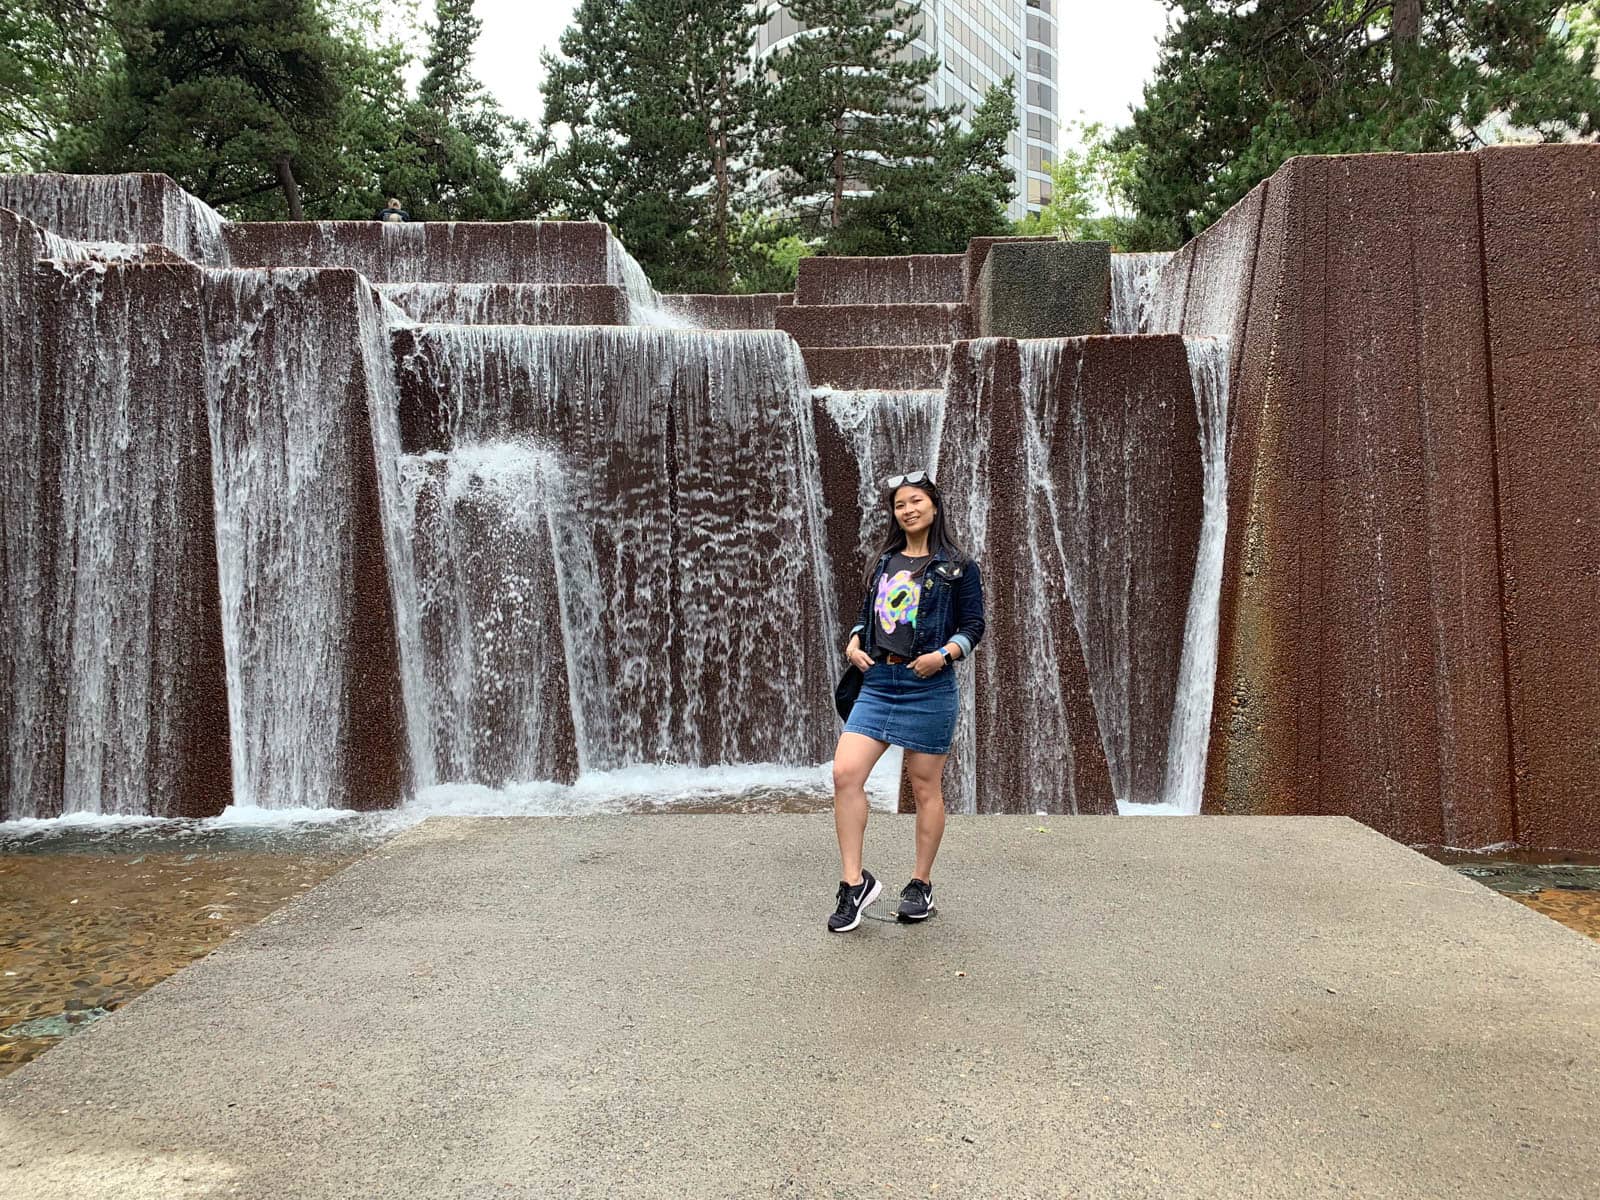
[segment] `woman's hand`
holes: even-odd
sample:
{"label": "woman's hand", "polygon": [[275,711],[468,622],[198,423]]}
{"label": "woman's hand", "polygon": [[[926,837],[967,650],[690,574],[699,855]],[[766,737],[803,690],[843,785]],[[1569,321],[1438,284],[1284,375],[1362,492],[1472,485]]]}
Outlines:
{"label": "woman's hand", "polygon": [[920,656],[912,662],[911,667],[921,678],[928,678],[945,668],[947,661],[943,654],[939,652],[932,652]]}
{"label": "woman's hand", "polygon": [[853,635],[847,648],[846,656],[850,663],[865,673],[873,664],[873,660],[861,649],[859,635]]}

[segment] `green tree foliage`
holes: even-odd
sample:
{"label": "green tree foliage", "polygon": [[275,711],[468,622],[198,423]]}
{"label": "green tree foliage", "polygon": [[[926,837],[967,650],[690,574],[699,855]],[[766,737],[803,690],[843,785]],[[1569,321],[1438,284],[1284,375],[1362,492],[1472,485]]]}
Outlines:
{"label": "green tree foliage", "polygon": [[387,166],[379,173],[386,193],[401,198],[414,219],[499,220],[527,214],[527,196],[513,186],[510,174],[534,137],[527,124],[510,118],[471,73],[471,59],[481,28],[473,0],[437,0],[416,101],[405,104],[398,120]]}
{"label": "green tree foliage", "polygon": [[105,76],[98,99],[98,116],[63,134],[61,156],[69,170],[162,170],[206,201],[247,211],[261,208],[263,197],[278,191],[290,216],[300,216],[302,188],[319,196],[343,190],[349,179],[338,150],[345,52],[314,0],[244,0],[224,6],[208,0],[112,0],[108,16],[122,54],[120,64]]}
{"label": "green tree foliage", "polygon": [[1117,148],[1143,147],[1129,192],[1150,237],[1177,241],[1192,238],[1292,155],[1386,150],[1435,151],[1471,147],[1506,131],[1547,140],[1595,133],[1600,126],[1600,86],[1594,76],[1594,47],[1577,45],[1563,5],[1549,0],[1269,0],[1245,5],[1233,0],[1170,0],[1174,13],[1156,75],[1131,126],[1118,133]]}
{"label": "green tree foliage", "polygon": [[813,228],[835,231],[845,224],[847,194],[893,189],[897,170],[927,161],[935,155],[936,127],[950,115],[930,105],[927,87],[937,70],[937,58],[904,54],[906,44],[921,36],[921,0],[885,4],[878,0],[793,0],[786,7],[803,29],[767,60],[774,84],[767,108],[769,130],[763,146],[765,165],[773,171],[788,205]]}
{"label": "green tree foliage", "polygon": [[733,285],[740,242],[736,208],[748,178],[762,80],[747,71],[756,31],[767,12],[736,0],[585,0],[562,40],[560,57],[547,58],[546,128],[558,127],[566,139],[548,158],[542,171],[550,192],[567,215],[611,221],[655,281],[666,290],[725,290]]}
{"label": "green tree foliage", "polygon": [[829,232],[828,249],[839,254],[955,253],[964,250],[970,237],[1004,235],[1011,231],[1005,208],[1013,193],[1012,173],[1006,162],[1007,141],[1017,127],[1015,95],[1010,84],[990,88],[965,130],[952,114],[938,114],[934,127],[932,153],[925,159],[902,164],[891,171],[875,172],[876,191],[850,201],[843,224]]}
{"label": "green tree foliage", "polygon": [[0,171],[33,171],[46,164],[49,145],[76,116],[81,116],[85,101],[108,66],[109,38],[102,0],[12,0],[0,9]]}
{"label": "green tree foliage", "polygon": [[470,0],[438,0],[421,95],[409,96],[403,77],[412,57],[390,21],[396,5],[378,0],[103,0],[80,0],[71,27],[85,47],[100,47],[74,79],[55,78],[56,91],[42,111],[58,115],[27,167],[81,171],[161,170],[230,216],[257,220],[280,217],[367,218],[394,194],[420,219],[496,219],[526,214],[529,199],[507,176],[531,136],[525,125],[507,119],[467,70],[477,26]]}
{"label": "green tree foliage", "polygon": [[1119,251],[1144,251],[1176,248],[1159,227],[1153,228],[1133,211],[1130,197],[1145,148],[1140,144],[1118,147],[1101,122],[1067,125],[1064,147],[1050,167],[1053,184],[1052,198],[1042,209],[1016,224],[1015,233],[1026,236],[1055,235],[1068,240],[1107,240]]}

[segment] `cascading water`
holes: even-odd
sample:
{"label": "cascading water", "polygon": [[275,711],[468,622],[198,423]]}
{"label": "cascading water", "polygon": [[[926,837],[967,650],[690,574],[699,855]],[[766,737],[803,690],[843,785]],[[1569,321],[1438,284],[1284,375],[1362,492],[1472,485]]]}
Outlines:
{"label": "cascading water", "polygon": [[[416,331],[400,365],[408,395],[429,397],[438,454],[485,456],[484,444],[513,442],[549,457],[509,469],[539,472],[548,515],[561,628],[544,627],[542,654],[563,655],[572,693],[584,700],[573,729],[577,762],[587,771],[641,763],[819,762],[828,755],[832,732],[824,721],[793,720],[794,711],[825,714],[837,632],[823,531],[816,451],[805,371],[791,338],[777,333],[685,333],[643,328],[428,327]],[[517,628],[518,616],[477,616],[478,628]],[[518,584],[484,582],[515,606]],[[496,521],[532,520],[502,506]],[[448,711],[453,701],[433,699],[431,712]]]}
{"label": "cascading water", "polygon": [[[208,277],[208,397],[215,485],[219,573],[227,661],[235,803],[263,808],[344,806],[351,795],[351,706],[364,703],[353,636],[360,621],[393,620],[400,645],[396,682],[414,709],[417,674],[413,593],[384,581],[372,612],[358,612],[357,560],[369,539],[381,539],[389,579],[409,576],[409,546],[399,535],[396,403],[375,295],[350,274],[294,270],[212,272]],[[375,464],[376,511],[362,511],[364,463]],[[328,311],[348,313],[353,299],[357,320],[330,329]],[[414,746],[426,727],[413,720],[410,733]]]}
{"label": "cascading water", "polygon": [[[433,775],[439,779],[503,784],[511,781],[570,780],[579,770],[591,723],[604,723],[614,707],[605,673],[591,672],[577,688],[569,685],[565,645],[594,645],[598,634],[591,599],[600,593],[588,532],[578,528],[557,455],[547,447],[519,442],[487,442],[402,458],[401,477],[416,568],[427,687],[424,700],[434,743]],[[564,621],[562,595],[578,600]]]}
{"label": "cascading water", "polygon": [[1169,743],[1164,805],[1181,814],[1198,814],[1201,808],[1217,665],[1219,608],[1227,521],[1227,446],[1230,346],[1227,338],[1191,338],[1185,340],[1200,425],[1204,488],[1204,517],[1187,620]]}
{"label": "cascading water", "polygon": [[86,176],[55,174],[0,175],[0,208],[8,208],[46,228],[73,238],[107,243],[158,244],[193,262],[220,267],[229,262],[220,214],[163,176],[151,174]]}
{"label": "cascading water", "polygon": [[[814,394],[822,401],[823,410],[835,430],[842,436],[857,473],[856,504],[860,515],[859,534],[854,548],[856,561],[865,562],[875,555],[886,534],[888,517],[884,511],[882,481],[889,475],[919,468],[931,469],[935,422],[943,401],[942,391],[842,391],[819,388]],[[843,577],[853,577],[852,564],[835,562],[835,570]]]}
{"label": "cascading water", "polygon": [[1111,305],[1108,323],[1108,333],[1126,335],[1158,332],[1151,328],[1151,311],[1160,283],[1162,271],[1173,256],[1172,252],[1134,254],[1115,254],[1111,256],[1112,273]]}
{"label": "cascading water", "polygon": [[[205,524],[186,511],[205,425],[189,399],[182,361],[190,352],[176,340],[149,346],[140,331],[158,318],[195,332],[197,295],[170,274],[161,293],[129,287],[125,275],[98,265],[55,263],[33,274],[28,323],[37,375],[9,398],[4,426],[12,465],[0,501],[5,527],[0,546],[5,592],[8,692],[3,747],[8,794],[0,794],[0,812],[15,817],[46,811],[131,815],[169,810],[190,770],[185,663],[197,650],[189,632],[203,607],[188,591],[193,564],[210,554]],[[48,330],[31,325],[36,313],[48,313]],[[50,399],[48,418],[40,402],[42,381]],[[216,792],[225,792],[226,780],[212,780]]]}

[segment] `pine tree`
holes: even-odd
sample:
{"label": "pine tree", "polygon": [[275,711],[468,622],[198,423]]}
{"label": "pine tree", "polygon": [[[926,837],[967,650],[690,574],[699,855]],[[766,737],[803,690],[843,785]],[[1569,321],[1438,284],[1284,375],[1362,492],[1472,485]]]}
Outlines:
{"label": "pine tree", "polygon": [[564,131],[566,143],[549,158],[541,179],[569,215],[609,221],[658,285],[671,290],[729,289],[735,276],[736,208],[754,157],[752,138],[761,83],[748,69],[756,31],[767,13],[740,0],[585,0],[561,42],[561,57],[549,59],[545,88],[547,132]]}
{"label": "pine tree", "polygon": [[888,5],[878,0],[792,0],[784,6],[803,28],[766,63],[775,80],[767,114],[770,124],[765,157],[790,205],[818,229],[837,230],[845,223],[847,191],[873,191],[890,185],[897,168],[930,160],[935,150],[934,126],[948,114],[930,103],[927,89],[938,68],[937,57],[905,55],[905,45],[921,35],[921,0],[902,0]]}
{"label": "pine tree", "polygon": [[532,137],[526,123],[511,119],[471,73],[472,54],[482,28],[472,0],[436,0],[435,15],[416,103],[409,107],[400,141],[405,150],[382,176],[388,190],[404,199],[415,219],[493,220],[525,215],[508,176]]}
{"label": "pine tree", "polygon": [[548,197],[566,216],[611,222],[616,208],[615,198],[624,169],[615,111],[622,98],[616,71],[624,46],[623,14],[629,0],[581,0],[572,22],[559,39],[559,54],[542,54],[546,75],[543,86],[545,133],[559,149],[552,149],[529,184]]}
{"label": "pine tree", "polygon": [[42,170],[48,163],[48,148],[75,116],[85,115],[86,99],[97,90],[108,67],[112,40],[102,0],[14,0],[0,8],[0,171]]}
{"label": "pine tree", "polygon": [[832,253],[865,255],[961,252],[972,237],[1006,235],[1012,230],[1005,208],[1015,192],[1013,170],[1006,158],[1009,138],[1017,128],[1016,97],[1012,80],[989,89],[965,130],[954,116],[941,117],[935,128],[933,153],[929,158],[884,175],[876,192],[851,201],[844,224],[831,232],[828,245]]}
{"label": "pine tree", "polygon": [[1387,150],[1430,151],[1471,148],[1509,128],[1521,136],[1557,139],[1600,131],[1600,82],[1594,78],[1594,45],[1577,38],[1568,19],[1576,7],[1545,0],[1401,0],[1356,4],[1335,0],[1272,0],[1248,7],[1226,0],[1170,0],[1174,13],[1155,78],[1132,122],[1114,141],[1118,149],[1142,148],[1130,195],[1151,237],[1187,241],[1293,155]]}
{"label": "pine tree", "polygon": [[303,184],[320,193],[338,191],[350,181],[338,151],[344,95],[340,82],[346,50],[333,35],[315,0],[243,0],[223,7],[206,0],[114,0],[109,13],[120,49],[121,65],[109,75],[98,98],[99,116],[64,133],[59,155],[67,169],[84,171],[161,170],[210,203],[249,209],[278,191],[292,220],[301,217]]}

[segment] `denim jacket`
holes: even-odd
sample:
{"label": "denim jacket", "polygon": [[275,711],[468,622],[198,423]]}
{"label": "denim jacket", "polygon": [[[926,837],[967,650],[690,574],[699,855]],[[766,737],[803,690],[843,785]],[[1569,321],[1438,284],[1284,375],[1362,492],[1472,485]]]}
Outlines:
{"label": "denim jacket", "polygon": [[[915,656],[932,652],[950,642],[960,646],[963,659],[970,657],[985,628],[984,599],[981,574],[976,562],[959,563],[936,552],[925,573],[913,646]],[[894,552],[880,556],[860,608],[857,622],[849,632],[860,635],[862,649],[870,656],[877,657],[875,643],[876,622],[873,611],[877,583]]]}

